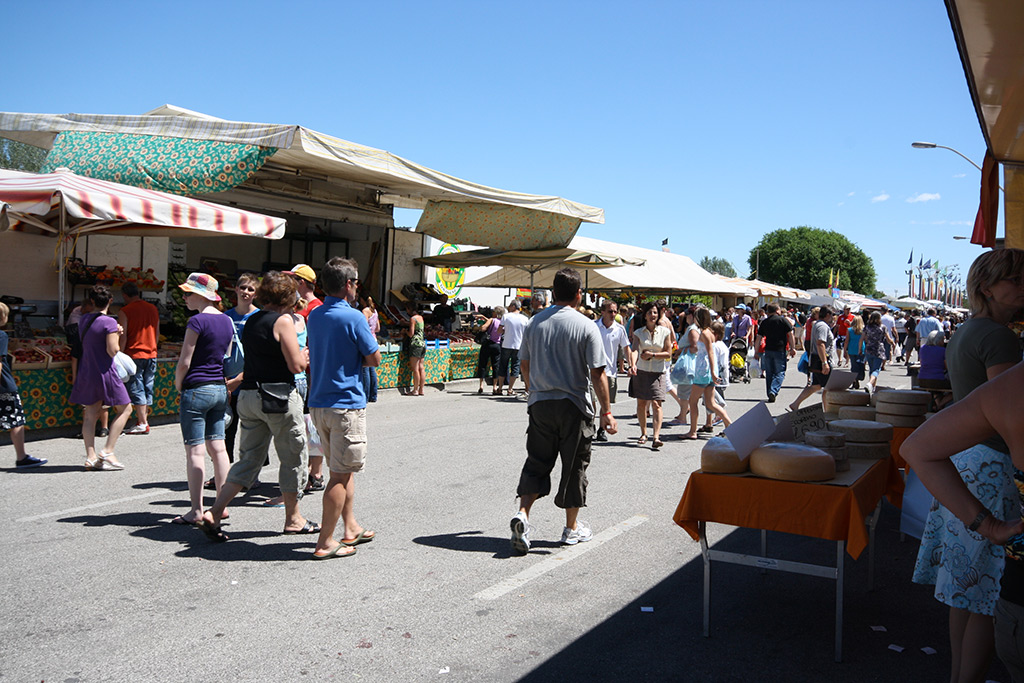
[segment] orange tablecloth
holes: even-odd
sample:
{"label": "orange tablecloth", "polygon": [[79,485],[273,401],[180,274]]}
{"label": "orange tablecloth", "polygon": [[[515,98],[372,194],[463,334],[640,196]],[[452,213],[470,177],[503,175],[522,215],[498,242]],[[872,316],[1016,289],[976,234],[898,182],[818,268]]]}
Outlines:
{"label": "orange tablecloth", "polygon": [[891,453],[898,468],[903,469],[907,469],[907,463],[899,454],[899,450],[903,443],[913,432],[915,428],[906,428],[894,427],[893,432],[893,437],[891,443]]}
{"label": "orange tablecloth", "polygon": [[741,527],[778,531],[837,541],[846,541],[847,554],[856,559],[868,544],[868,534],[864,520],[872,512],[883,495],[899,508],[902,501],[903,483],[893,458],[887,458],[874,464],[851,486],[787,482],[754,477],[742,477],[692,472],[674,516],[674,521],[695,540],[699,540],[698,525],[700,521],[720,523]]}

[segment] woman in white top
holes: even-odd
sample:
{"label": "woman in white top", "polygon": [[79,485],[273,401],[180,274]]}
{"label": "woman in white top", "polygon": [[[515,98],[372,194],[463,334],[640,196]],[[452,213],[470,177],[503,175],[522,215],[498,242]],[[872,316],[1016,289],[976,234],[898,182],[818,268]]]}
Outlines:
{"label": "woman in white top", "polygon": [[638,441],[638,446],[647,443],[646,425],[647,404],[651,403],[653,411],[652,422],[653,439],[651,448],[658,449],[663,445],[660,436],[663,415],[662,406],[666,394],[664,372],[671,358],[670,330],[658,324],[661,317],[661,306],[656,302],[648,302],[642,309],[641,314],[645,324],[633,333],[632,346],[633,352],[638,353],[637,372],[634,382],[634,392],[637,399],[637,413],[641,434]]}
{"label": "woman in white top", "polygon": [[696,346],[697,352],[696,370],[689,401],[690,419],[690,431],[683,439],[698,440],[698,403],[703,396],[706,408],[721,418],[726,427],[732,423],[724,409],[714,401],[714,385],[718,382],[720,369],[716,360],[713,348],[715,338],[711,328],[711,314],[705,307],[699,307],[695,313],[696,324],[700,331],[690,330],[687,341],[690,346]]}

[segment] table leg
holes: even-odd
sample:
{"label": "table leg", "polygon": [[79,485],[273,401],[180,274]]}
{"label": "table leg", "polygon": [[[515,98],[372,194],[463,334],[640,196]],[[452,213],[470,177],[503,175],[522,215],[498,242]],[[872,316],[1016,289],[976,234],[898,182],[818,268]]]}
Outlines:
{"label": "table leg", "polygon": [[[767,531],[763,529],[760,531],[761,541],[761,557],[767,557]],[[766,575],[768,571],[767,568],[763,568],[759,571],[764,575]]]}
{"label": "table leg", "polygon": [[868,550],[869,554],[868,561],[869,561],[868,570],[868,590],[873,592],[874,564],[874,551],[875,531],[880,514],[882,504],[880,500],[871,516],[868,517],[869,539]]}
{"label": "table leg", "polygon": [[704,570],[703,593],[703,633],[704,637],[709,637],[710,615],[710,578],[711,566],[706,531],[706,523],[700,520],[698,527]]}
{"label": "table leg", "polygon": [[835,662],[842,662],[842,641],[843,619],[843,606],[845,554],[845,541],[837,541],[836,570],[836,612],[835,635]]}

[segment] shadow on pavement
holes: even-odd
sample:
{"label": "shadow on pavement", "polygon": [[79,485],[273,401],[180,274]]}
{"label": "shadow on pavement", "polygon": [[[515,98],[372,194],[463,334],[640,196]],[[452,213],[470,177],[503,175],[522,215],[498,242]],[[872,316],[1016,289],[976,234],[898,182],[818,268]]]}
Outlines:
{"label": "shadow on pavement", "polygon": [[[846,556],[843,646],[843,662],[834,662],[835,583],[826,579],[718,563],[712,565],[710,638],[704,638],[702,624],[703,567],[701,557],[692,560],[521,679],[525,681],[574,680],[600,681],[621,680],[742,682],[795,681],[941,681],[949,679],[947,609],[932,597],[933,587],[912,584],[910,580],[919,544],[916,539],[898,540],[899,511],[886,505],[876,533],[875,590],[867,591],[867,550],[857,562]],[[769,556],[835,566],[834,542],[773,532],[768,534]],[[713,545],[717,549],[758,554],[759,532],[738,528]],[[993,664],[988,679],[1010,681],[1000,663]],[[680,544],[693,542],[680,530]],[[923,647],[935,648],[937,654],[924,654]],[[890,644],[905,648],[900,652],[889,649]],[[885,632],[871,629],[883,625]]]}
{"label": "shadow on pavement", "polygon": [[[422,545],[462,552],[477,552],[492,553],[495,559],[507,559],[519,555],[512,551],[508,537],[499,537],[483,536],[481,531],[468,531],[449,534],[442,534],[431,536],[422,536],[414,538],[413,542]],[[531,546],[530,555],[549,555],[552,549],[562,547],[559,541],[531,540]]]}

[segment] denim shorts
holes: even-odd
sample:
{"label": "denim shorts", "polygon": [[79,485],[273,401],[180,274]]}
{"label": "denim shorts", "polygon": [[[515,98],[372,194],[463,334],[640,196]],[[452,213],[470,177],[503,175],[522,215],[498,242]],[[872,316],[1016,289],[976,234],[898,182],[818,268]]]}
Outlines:
{"label": "denim shorts", "polygon": [[871,376],[876,377],[879,375],[884,359],[882,358],[869,355],[866,355],[866,360],[870,377]]}
{"label": "denim shorts", "polygon": [[125,384],[132,404],[152,406],[153,402],[156,365],[156,359],[133,359],[136,365],[136,372]]}
{"label": "denim shorts", "polygon": [[180,397],[180,423],[185,446],[201,445],[206,441],[225,440],[225,412],[229,401],[225,384],[209,384],[182,391]]}

